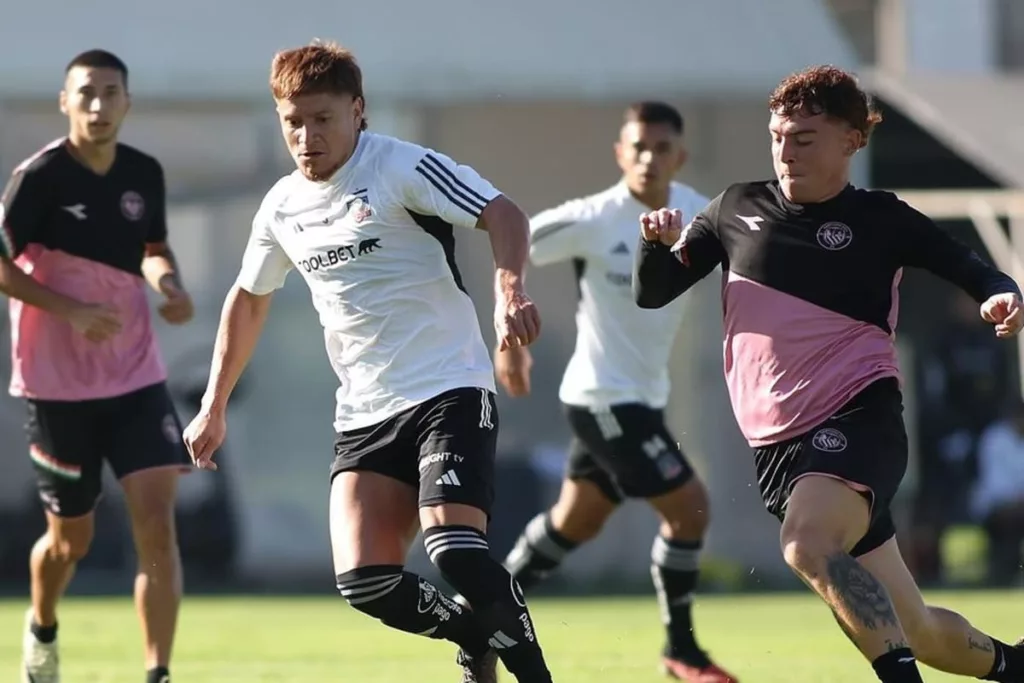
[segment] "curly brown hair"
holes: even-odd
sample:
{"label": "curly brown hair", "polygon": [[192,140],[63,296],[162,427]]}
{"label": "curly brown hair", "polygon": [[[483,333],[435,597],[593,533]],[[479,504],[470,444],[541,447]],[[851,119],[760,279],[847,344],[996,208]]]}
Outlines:
{"label": "curly brown hair", "polygon": [[[269,82],[273,97],[278,100],[290,99],[301,95],[318,94],[350,95],[365,102],[361,70],[352,52],[335,43],[316,40],[310,45],[278,52],[273,58]],[[360,130],[366,130],[367,121],[364,115]]]}
{"label": "curly brown hair", "polygon": [[875,107],[869,94],[859,86],[857,80],[852,74],[831,65],[823,65],[809,68],[789,76],[779,84],[769,98],[769,108],[773,113],[783,116],[798,114],[809,116],[822,114],[832,119],[842,121],[862,133],[862,146],[866,145],[874,127],[882,121],[882,115]]}

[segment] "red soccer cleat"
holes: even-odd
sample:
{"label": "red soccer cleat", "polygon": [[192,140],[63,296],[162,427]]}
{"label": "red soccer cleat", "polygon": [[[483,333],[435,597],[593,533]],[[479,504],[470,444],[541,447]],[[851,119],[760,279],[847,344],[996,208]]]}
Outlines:
{"label": "red soccer cleat", "polygon": [[663,673],[670,677],[688,683],[737,683],[739,679],[712,663],[704,667],[696,667],[663,655],[661,659]]}

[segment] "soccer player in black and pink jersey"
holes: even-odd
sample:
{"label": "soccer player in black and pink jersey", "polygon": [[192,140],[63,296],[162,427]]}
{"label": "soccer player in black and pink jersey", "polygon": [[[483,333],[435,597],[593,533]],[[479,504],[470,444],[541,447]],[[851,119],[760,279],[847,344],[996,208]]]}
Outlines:
{"label": "soccer player in black and pink jersey", "polygon": [[643,308],[663,307],[721,264],[723,272],[725,374],[736,419],[751,447],[764,505],[782,522],[781,547],[786,563],[829,605],[842,629],[885,683],[922,682],[918,661],[953,674],[1006,683],[1024,683],[1024,644],[1008,645],[976,629],[960,614],[926,604],[898,549],[890,505],[905,472],[909,455],[895,342],[899,281],[904,267],[923,268],[961,288],[978,302],[981,316],[1001,339],[1018,335],[1024,321],[1019,285],[891,193],[858,189],[849,184],[849,164],[881,118],[852,76],[834,67],[814,67],[783,80],[770,99],[770,130],[776,180],[732,185],[685,225],[680,211],[667,209],[642,215],[640,245],[633,278],[635,300]]}
{"label": "soccer player in black and pink jersey", "polygon": [[100,495],[103,465],[109,463],[125,494],[138,561],[135,596],[143,634],[147,683],[166,683],[181,591],[181,572],[174,522],[177,476],[190,465],[176,412],[165,385],[167,374],[154,331],[146,291],[146,283],[165,298],[158,313],[172,325],[190,321],[194,307],[179,278],[175,259],[168,245],[164,175],[158,160],[117,141],[118,130],[130,106],[127,68],[118,56],[96,49],[76,56],[68,66],[60,103],[71,124],[68,136],[52,143],[17,167],[0,200],[0,290],[10,298],[12,341],[11,393],[27,401],[29,448],[48,525],[31,552],[31,607],[26,617],[21,674],[22,683],[60,683],[56,606],[93,537],[95,504]]}

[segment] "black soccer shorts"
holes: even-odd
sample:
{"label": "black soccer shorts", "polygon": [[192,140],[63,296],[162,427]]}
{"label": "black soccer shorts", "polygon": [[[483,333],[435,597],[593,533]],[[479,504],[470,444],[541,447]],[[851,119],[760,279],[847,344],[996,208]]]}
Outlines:
{"label": "black soccer shorts", "polygon": [[908,441],[903,418],[902,395],[896,378],[887,378],[875,382],[858,394],[821,425],[805,434],[777,444],[755,449],[754,460],[760,491],[767,510],[782,522],[793,485],[803,476],[816,474],[833,477],[849,484],[869,501],[871,506],[869,529],[850,552],[855,556],[863,555],[879,547],[896,534],[890,508],[906,470],[908,461]]}
{"label": "black soccer shorts", "polygon": [[51,513],[63,517],[76,517],[92,512],[101,493],[103,462],[108,462],[118,480],[140,470],[168,466],[181,466],[183,470],[192,468],[182,437],[182,427],[165,383],[158,383],[120,396],[83,401],[27,400],[28,416],[26,427],[30,454],[37,476],[39,494],[45,506]]}
{"label": "black soccer shorts", "polygon": [[448,391],[373,425],[337,434],[334,446],[335,457],[331,469],[331,478],[344,471],[371,471],[404,482],[418,489],[419,506],[426,507],[447,503],[470,505],[490,515],[494,497],[494,476],[498,428],[498,418],[494,392],[480,388],[465,387]]}
{"label": "black soccer shorts", "polygon": [[564,406],[573,435],[566,471],[567,479],[592,481],[612,501],[618,503],[627,498],[653,498],[670,492],[686,484],[694,475],[693,470],[666,426],[663,411],[638,403],[616,405],[604,410],[597,410],[576,406]]}

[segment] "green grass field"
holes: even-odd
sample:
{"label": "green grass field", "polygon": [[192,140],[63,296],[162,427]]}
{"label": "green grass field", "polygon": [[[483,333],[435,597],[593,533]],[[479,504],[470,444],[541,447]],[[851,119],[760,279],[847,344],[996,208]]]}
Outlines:
{"label": "green grass field", "polygon": [[[277,683],[457,683],[459,677],[452,645],[395,633],[347,608],[340,599],[324,598],[191,598],[184,607],[173,669],[176,683],[272,682]],[[809,596],[783,595],[760,597],[703,597],[695,611],[703,644],[746,683],[860,683],[876,679],[835,626],[826,610]],[[663,680],[655,666],[662,635],[654,599],[533,600],[533,612],[557,683],[591,683],[595,681],[650,682]],[[133,609],[128,599],[68,599],[61,612],[63,676],[65,683],[142,683],[138,633]],[[1024,593],[947,593],[931,596],[931,601],[964,611],[978,624],[1008,641],[1024,632]],[[25,603],[0,601],[0,680],[16,680]],[[926,670],[927,682],[961,680]]]}

